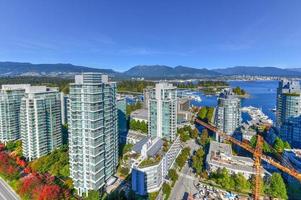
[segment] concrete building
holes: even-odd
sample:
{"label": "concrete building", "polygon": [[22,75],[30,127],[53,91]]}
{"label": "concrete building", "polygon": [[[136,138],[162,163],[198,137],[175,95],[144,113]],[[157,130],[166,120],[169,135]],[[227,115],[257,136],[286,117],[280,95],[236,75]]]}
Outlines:
{"label": "concrete building", "polygon": [[118,129],[119,135],[124,132],[127,132],[128,130],[127,118],[126,113],[126,99],[124,98],[117,98],[117,102],[118,116]]}
{"label": "concrete building", "polygon": [[152,92],[153,88],[152,86],[148,86],[144,89],[143,90],[143,107],[144,109],[148,109],[149,104],[150,94]]}
{"label": "concrete building", "polygon": [[215,114],[215,123],[218,129],[230,135],[231,134],[241,125],[242,118],[241,117],[241,102],[239,98],[235,95],[233,93],[231,90],[225,90],[219,95],[218,99],[218,103]]}
{"label": "concrete building", "polygon": [[[221,169],[225,168],[229,171],[230,175],[232,173],[236,173],[234,174],[240,173],[246,177],[247,179],[251,177],[251,175],[255,175],[254,169],[253,164],[254,166],[254,160],[250,158],[247,157],[237,156],[232,155],[232,150],[231,145],[214,141],[211,141],[209,151],[206,158],[206,167],[207,171],[212,172]],[[262,168],[262,175],[263,177],[265,173],[269,173]]]}
{"label": "concrete building", "polygon": [[[283,153],[284,160],[288,161],[290,165],[294,167],[294,169],[301,173],[301,149],[285,149]],[[296,179],[289,175],[284,173],[284,176],[288,182],[292,182],[300,185],[300,182]],[[287,163],[283,164],[286,165],[287,165]]]}
{"label": "concrete building", "polygon": [[131,144],[135,144],[140,141],[144,138],[147,137],[145,134],[140,134],[142,133],[132,130],[127,131],[129,132],[124,132],[119,135],[119,142],[122,143]]}
{"label": "concrete building", "polygon": [[187,97],[181,97],[183,98],[178,98],[177,108],[178,112],[189,111],[190,107],[190,99]]}
{"label": "concrete building", "polygon": [[172,141],[176,138],[177,120],[177,96],[176,87],[168,83],[163,82],[156,84],[155,88],[151,92],[149,101],[148,120],[148,135],[152,137],[156,137],[165,138]]}
{"label": "concrete building", "polygon": [[137,194],[141,195],[145,195],[149,193],[158,191],[161,187],[164,181],[164,179],[167,175],[169,170],[173,165],[177,157],[180,153],[182,148],[180,143],[180,139],[178,136],[169,147],[165,153],[163,147],[165,142],[161,138],[155,137],[157,138],[146,137],[135,145],[132,150],[141,155],[137,161],[134,165],[132,169],[132,188]]}
{"label": "concrete building", "polygon": [[2,87],[0,93],[0,142],[5,143],[9,141],[13,141],[19,139],[20,137],[20,112],[21,100],[25,93],[25,89],[31,86],[28,84],[18,84],[16,85],[2,85]]}
{"label": "concrete building", "polygon": [[279,136],[284,140],[289,142],[292,148],[301,148],[301,116],[298,117],[291,117],[286,120],[287,121],[283,123],[280,128],[280,132]]}
{"label": "concrete building", "polygon": [[298,81],[282,80],[281,80],[277,89],[276,111],[276,124],[278,128],[281,128],[282,124],[286,122],[289,118],[294,117],[298,117],[301,113],[301,95],[300,97],[301,92],[300,88],[300,84]]}
{"label": "concrete building", "polygon": [[69,140],[69,148],[70,176],[79,195],[87,194],[89,190],[102,190],[109,179],[116,171],[118,160],[118,118],[116,100],[116,83],[108,81],[108,76],[98,73],[82,73],[84,74],[75,76],[75,83],[70,83],[70,90],[68,106]]}
{"label": "concrete building", "polygon": [[40,157],[49,153],[62,145],[61,112],[61,93],[57,89],[53,88],[48,88],[45,86],[31,86],[26,88],[24,96],[21,101],[20,114],[20,123],[23,154],[30,161]]}
{"label": "concrete building", "polygon": [[140,109],[133,111],[130,115],[130,119],[133,120],[139,121],[142,122],[146,122],[147,124],[148,120],[148,110],[146,109]]}

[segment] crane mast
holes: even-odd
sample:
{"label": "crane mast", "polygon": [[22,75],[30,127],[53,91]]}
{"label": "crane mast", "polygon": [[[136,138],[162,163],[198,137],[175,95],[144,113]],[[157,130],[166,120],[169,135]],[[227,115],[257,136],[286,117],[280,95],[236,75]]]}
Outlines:
{"label": "crane mast", "polygon": [[293,168],[289,166],[285,166],[281,163],[278,162],[272,158],[262,153],[263,143],[264,145],[264,140],[261,134],[262,133],[257,134],[257,141],[255,149],[250,145],[248,143],[244,143],[225,133],[221,131],[216,127],[210,124],[198,119],[195,119],[195,122],[200,125],[216,133],[217,137],[221,137],[225,140],[229,141],[233,144],[237,145],[242,148],[253,154],[254,161],[255,181],[255,187],[253,192],[254,200],[258,200],[260,196],[261,180],[261,173],[262,175],[261,166],[261,162],[262,160],[274,166],[284,172],[294,177],[301,182],[301,173],[300,173]]}

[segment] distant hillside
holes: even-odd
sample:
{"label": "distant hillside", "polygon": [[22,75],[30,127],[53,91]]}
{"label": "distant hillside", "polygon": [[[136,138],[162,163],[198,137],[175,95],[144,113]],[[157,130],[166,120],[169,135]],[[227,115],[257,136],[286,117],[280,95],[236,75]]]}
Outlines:
{"label": "distant hillside", "polygon": [[70,76],[83,72],[99,72],[108,74],[111,76],[118,76],[121,74],[110,69],[99,69],[80,66],[69,64],[33,64],[29,63],[9,62],[0,62],[0,76],[46,76],[44,75],[51,76]]}
{"label": "distant hillside", "polygon": [[0,76],[45,76],[73,78],[74,75],[83,72],[98,72],[107,74],[116,80],[127,79],[134,77],[143,77],[147,79],[185,79],[198,78],[222,76],[238,75],[269,76],[301,76],[301,68],[289,69],[284,69],[273,67],[240,66],[227,68],[209,70],[205,68],[196,68],[181,66],[172,67],[164,65],[141,65],[135,66],[128,70],[122,73],[109,69],[100,69],[88,67],[69,64],[36,64],[16,62],[0,62]]}
{"label": "distant hillside", "polygon": [[289,69],[284,69],[273,67],[265,67],[245,66],[238,66],[236,67],[227,68],[221,69],[216,69],[213,71],[220,73],[224,75],[247,75],[260,76],[258,75],[265,76],[301,76],[301,71],[293,71]]}
{"label": "distant hillside", "polygon": [[174,68],[169,66],[161,65],[139,65],[132,68],[125,72],[124,73],[125,75],[133,77],[157,78],[197,78],[202,77],[215,76],[220,75],[220,73],[206,69],[200,69],[188,67],[180,66],[178,66]]}

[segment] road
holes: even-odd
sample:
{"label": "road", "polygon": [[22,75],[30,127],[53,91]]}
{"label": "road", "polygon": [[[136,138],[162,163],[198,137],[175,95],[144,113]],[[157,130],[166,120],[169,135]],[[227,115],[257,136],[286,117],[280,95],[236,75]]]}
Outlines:
{"label": "road", "polygon": [[[187,193],[191,193],[193,194],[197,192],[197,190],[194,185],[194,181],[196,181],[198,180],[195,176],[191,171],[193,169],[189,168],[188,163],[186,163],[183,168],[179,174],[179,177],[172,190],[171,195],[169,199],[172,200],[182,200],[186,192]],[[191,155],[194,154],[192,153],[201,147],[193,140],[190,140],[186,142],[185,147],[190,147],[191,151]]]}
{"label": "road", "polygon": [[11,187],[1,178],[0,179],[0,199],[3,200],[20,200],[19,196],[15,193]]}
{"label": "road", "polygon": [[186,192],[187,193],[191,193],[193,194],[197,192],[197,190],[194,185],[193,183],[197,180],[197,178],[193,178],[193,174],[191,177],[190,173],[191,174],[190,170],[191,170],[188,166],[186,163],[182,170],[180,174],[179,172],[179,177],[177,181],[172,190],[171,195],[169,199],[172,200],[182,200]]}

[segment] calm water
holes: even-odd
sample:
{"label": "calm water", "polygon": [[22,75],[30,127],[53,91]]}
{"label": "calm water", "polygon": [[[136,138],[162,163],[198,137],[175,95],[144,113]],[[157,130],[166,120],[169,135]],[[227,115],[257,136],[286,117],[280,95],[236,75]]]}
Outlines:
{"label": "calm water", "polygon": [[[252,106],[257,107],[262,109],[262,111],[274,121],[275,121],[275,113],[271,111],[273,110],[271,109],[275,108],[276,102],[276,90],[278,85],[278,81],[230,81],[229,83],[231,87],[235,87],[238,86],[245,90],[251,95],[250,98],[244,99],[242,99],[242,106]],[[206,96],[201,93],[198,94],[202,97],[202,102],[192,102],[193,105],[200,106],[216,106],[217,102],[217,97],[215,96],[209,96],[211,97]],[[245,115],[243,115],[243,119],[245,119],[248,117]]]}

